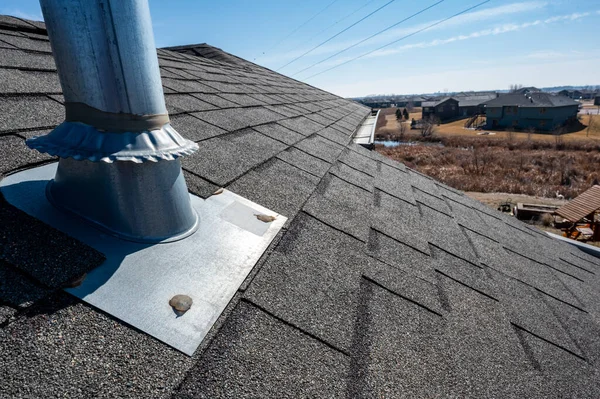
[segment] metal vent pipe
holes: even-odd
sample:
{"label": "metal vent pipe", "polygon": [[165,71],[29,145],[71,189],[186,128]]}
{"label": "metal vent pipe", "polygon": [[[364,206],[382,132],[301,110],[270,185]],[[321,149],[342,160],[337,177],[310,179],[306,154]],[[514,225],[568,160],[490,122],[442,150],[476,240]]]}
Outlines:
{"label": "metal vent pipe", "polygon": [[147,0],[40,0],[65,100],[66,120],[51,133],[26,141],[31,148],[60,157],[55,179],[47,187],[48,198],[56,206],[74,213],[120,237],[143,242],[161,242],[182,238],[194,232],[198,225],[198,218],[191,205],[179,158],[192,153],[198,148],[196,144],[180,136],[170,125],[165,103]]}

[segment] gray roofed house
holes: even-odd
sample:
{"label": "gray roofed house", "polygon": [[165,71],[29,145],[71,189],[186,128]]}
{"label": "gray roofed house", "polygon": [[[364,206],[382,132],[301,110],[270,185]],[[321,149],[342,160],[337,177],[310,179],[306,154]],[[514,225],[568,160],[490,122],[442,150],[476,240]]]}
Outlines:
{"label": "gray roofed house", "polygon": [[539,92],[534,92],[527,94],[509,94],[501,95],[497,98],[485,102],[486,114],[486,128],[491,129],[498,127],[503,128],[511,127],[523,129],[532,127],[541,130],[551,130],[558,126],[562,126],[576,119],[579,107],[579,103],[565,96]]}
{"label": "gray roofed house", "polygon": [[444,121],[451,120],[459,117],[459,102],[457,99],[450,97],[446,97],[433,101],[427,101],[422,103],[422,119],[426,119],[432,117],[434,117],[443,122]]}
{"label": "gray roofed house", "polygon": [[[288,222],[247,278],[194,355],[190,357],[64,292],[65,283],[102,264],[105,255],[37,220],[0,199],[0,396],[9,398],[68,397],[194,398],[381,397],[600,397],[600,260],[476,201],[414,170],[352,143],[352,137],[370,109],[276,73],[207,45],[158,50],[165,97],[174,128],[199,145],[199,151],[183,160],[188,188],[196,195],[206,199],[221,186],[288,217]],[[44,24],[11,17],[0,17],[0,177],[56,160],[26,148],[25,139],[48,132],[64,120],[63,98]]]}
{"label": "gray roofed house", "polygon": [[519,94],[525,94],[542,92],[541,90],[535,87],[531,86],[532,87],[522,87],[518,89],[516,89],[514,93]]}
{"label": "gray roofed house", "polygon": [[485,108],[483,104],[488,101],[498,97],[497,93],[468,93],[460,94],[452,96],[459,101],[459,110],[460,116],[466,117],[485,113]]}

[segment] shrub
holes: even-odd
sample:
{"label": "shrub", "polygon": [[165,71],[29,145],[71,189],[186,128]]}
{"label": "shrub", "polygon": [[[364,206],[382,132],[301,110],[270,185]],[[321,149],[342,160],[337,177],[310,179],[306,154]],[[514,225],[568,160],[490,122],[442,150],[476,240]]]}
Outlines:
{"label": "shrub", "polygon": [[542,225],[546,227],[552,227],[554,223],[554,218],[552,214],[546,213],[542,215],[540,219]]}

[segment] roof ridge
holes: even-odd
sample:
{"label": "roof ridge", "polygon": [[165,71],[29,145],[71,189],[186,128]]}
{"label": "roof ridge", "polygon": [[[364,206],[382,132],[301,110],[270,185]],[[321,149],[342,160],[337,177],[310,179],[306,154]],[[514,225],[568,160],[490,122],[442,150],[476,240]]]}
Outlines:
{"label": "roof ridge", "polygon": [[[16,31],[19,32],[21,31],[30,33],[43,34],[48,34],[43,21],[35,21],[26,19],[11,15],[0,15],[0,30]],[[9,19],[13,19],[22,23],[11,23]],[[44,24],[44,28],[40,27]]]}

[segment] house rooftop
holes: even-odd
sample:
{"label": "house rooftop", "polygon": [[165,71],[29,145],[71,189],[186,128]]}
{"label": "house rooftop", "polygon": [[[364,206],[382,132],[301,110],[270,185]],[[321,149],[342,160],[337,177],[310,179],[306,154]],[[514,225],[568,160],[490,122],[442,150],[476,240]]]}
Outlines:
{"label": "house rooftop", "polygon": [[422,106],[425,107],[435,107],[449,100],[454,100],[459,101],[451,97],[445,97],[438,100],[432,101],[427,101],[422,103]]}
{"label": "house rooftop", "polygon": [[528,94],[519,94],[515,93],[502,95],[484,103],[488,107],[514,106],[525,107],[557,107],[578,105],[579,103],[567,97],[543,92],[533,92]]}
{"label": "house rooftop", "polygon": [[459,101],[459,107],[474,106],[478,106],[492,99],[494,99],[498,96],[494,93],[490,93],[488,94],[477,94],[465,95],[455,96],[453,97]]}
{"label": "house rooftop", "polygon": [[[207,45],[158,50],[166,101],[173,125],[180,133],[198,143],[200,151],[182,161],[190,192],[206,199],[221,186],[290,218],[194,355],[187,356],[64,292],[61,287],[102,263],[104,255],[38,221],[1,200],[0,271],[0,392],[7,397],[152,397],[156,398],[287,397],[600,397],[600,260],[476,201],[459,192],[390,159],[351,143],[354,133],[370,112],[368,108],[276,73]],[[26,148],[25,138],[46,133],[64,119],[63,97],[43,24],[10,17],[0,18],[0,177],[56,160]]]}

